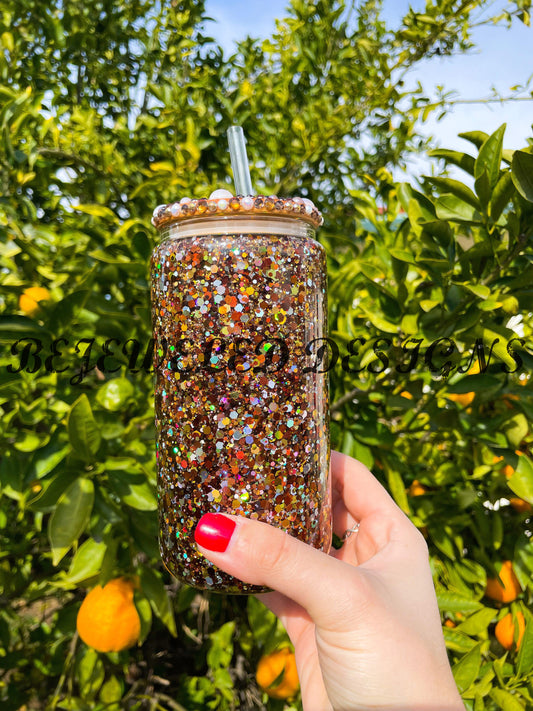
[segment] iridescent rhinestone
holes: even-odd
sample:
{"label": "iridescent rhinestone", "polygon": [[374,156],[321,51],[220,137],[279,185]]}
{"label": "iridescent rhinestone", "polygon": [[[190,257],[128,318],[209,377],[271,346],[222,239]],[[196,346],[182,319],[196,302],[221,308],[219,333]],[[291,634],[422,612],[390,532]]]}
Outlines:
{"label": "iridescent rhinestone", "polygon": [[314,209],[314,205],[312,201],[311,200],[307,198],[303,198],[302,200],[305,207],[305,211],[307,215],[311,215]]}
{"label": "iridescent rhinestone", "polygon": [[180,204],[186,204],[191,202],[191,198],[187,197],[182,197],[180,201]]}
{"label": "iridescent rhinestone", "polygon": [[232,197],[232,193],[226,189],[217,189],[214,191],[209,195],[209,199],[213,199],[230,198]]}
{"label": "iridescent rhinestone", "polygon": [[178,203],[173,203],[170,208],[170,213],[173,215],[171,216],[176,216],[180,214],[180,204]]}
{"label": "iridescent rhinestone", "polygon": [[163,205],[159,205],[154,209],[153,214],[153,218],[156,219],[160,217],[160,212],[161,214],[164,210],[166,206],[167,205],[161,204]]}
{"label": "iridescent rhinestone", "polygon": [[217,200],[211,199],[210,198],[207,202],[207,207],[210,213],[211,212],[216,212],[218,208],[218,205]]}
{"label": "iridescent rhinestone", "polygon": [[248,196],[241,198],[241,207],[245,210],[250,210],[252,209],[254,205],[254,201],[253,197],[249,196]]}
{"label": "iridescent rhinestone", "polygon": [[228,205],[228,201],[225,199],[219,199],[217,202],[217,206],[219,210],[223,211],[227,209]]}

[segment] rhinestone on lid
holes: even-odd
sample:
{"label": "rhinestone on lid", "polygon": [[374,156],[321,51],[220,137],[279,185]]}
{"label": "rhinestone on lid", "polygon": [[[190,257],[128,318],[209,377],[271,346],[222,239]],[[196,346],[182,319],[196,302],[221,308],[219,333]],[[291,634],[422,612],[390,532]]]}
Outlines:
{"label": "rhinestone on lid", "polygon": [[254,196],[248,195],[241,195],[233,196],[228,190],[220,189],[211,193],[210,197],[193,199],[189,197],[183,197],[179,200],[171,204],[158,206],[154,211],[151,222],[155,227],[159,229],[173,222],[196,217],[208,213],[214,216],[218,214],[239,213],[259,214],[263,213],[294,217],[305,221],[317,227],[323,224],[322,216],[311,200],[297,196],[293,198],[283,198],[273,195],[267,197],[263,195]]}

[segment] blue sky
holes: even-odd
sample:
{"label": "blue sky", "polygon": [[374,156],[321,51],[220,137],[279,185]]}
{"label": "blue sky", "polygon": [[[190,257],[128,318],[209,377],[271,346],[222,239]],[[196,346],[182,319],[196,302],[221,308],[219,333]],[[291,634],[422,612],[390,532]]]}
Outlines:
{"label": "blue sky", "polygon": [[[461,99],[476,99],[491,96],[493,85],[500,95],[508,95],[510,87],[520,84],[525,85],[533,72],[533,29],[516,22],[510,30],[502,25],[475,29],[474,39],[479,48],[468,54],[452,58],[435,58],[422,64],[410,77],[411,82],[421,81],[427,95],[432,96],[436,85],[443,85],[445,90],[456,91]],[[431,118],[421,129],[429,135],[433,135],[436,142],[444,147],[468,150],[469,144],[457,137],[458,133],[479,129],[491,133],[503,123],[507,123],[505,146],[512,149],[526,146],[526,137],[533,137],[533,101],[483,105],[469,104],[455,106],[452,112],[439,122]],[[205,28],[230,52],[234,42],[248,35],[266,37],[275,29],[275,19],[285,17],[286,0],[235,0],[229,4],[227,0],[206,0],[207,13],[216,21]],[[426,3],[422,0],[385,0],[386,17],[393,21],[401,17],[411,5],[420,11]],[[424,160],[413,163],[409,172],[428,168]],[[493,3],[493,8],[506,6],[503,0]]]}

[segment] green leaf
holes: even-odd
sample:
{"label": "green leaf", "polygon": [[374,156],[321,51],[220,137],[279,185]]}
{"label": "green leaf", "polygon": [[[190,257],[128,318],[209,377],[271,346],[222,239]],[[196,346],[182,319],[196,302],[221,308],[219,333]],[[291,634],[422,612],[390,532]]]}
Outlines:
{"label": "green leaf", "polygon": [[99,573],[103,561],[107,546],[103,541],[97,541],[92,538],[88,538],[78,549],[73,559],[69,570],[67,574],[67,578],[70,583],[77,584],[95,576]]}
{"label": "green leaf", "polygon": [[509,340],[516,335],[505,328],[500,326],[492,325],[491,328],[486,327],[484,328],[476,327],[474,330],[474,335],[476,338],[481,337],[483,343],[488,344],[487,348],[493,344],[492,352],[494,360],[498,359],[509,368],[512,370],[516,368],[516,364],[509,354],[508,347]]}
{"label": "green leaf", "polygon": [[86,461],[92,461],[100,446],[101,440],[101,433],[94,419],[89,400],[84,392],[75,402],[70,409],[67,419],[67,429],[71,446],[75,455]]}
{"label": "green leaf", "polygon": [[507,481],[509,488],[518,496],[533,505],[533,466],[528,457],[524,456],[518,456],[518,463],[515,471]]}
{"label": "green leaf", "polygon": [[110,707],[110,711],[120,708],[112,702],[119,701],[122,697],[123,690],[121,682],[113,675],[104,683],[100,691],[99,698],[105,705]]}
{"label": "green leaf", "polygon": [[152,609],[149,600],[136,594],[135,597],[135,605],[139,614],[141,625],[141,629],[139,643],[141,646],[144,641],[150,632],[152,627]]}
{"label": "green leaf", "polygon": [[443,634],[446,645],[446,647],[452,651],[462,653],[468,653],[475,645],[477,643],[464,633],[455,629],[451,629],[447,627],[443,627]]}
{"label": "green leaf", "polygon": [[[5,343],[12,344],[19,338],[37,336],[45,336],[48,334],[47,329],[37,323],[32,319],[28,317],[8,314],[3,314],[0,317],[0,343]],[[18,359],[14,356],[12,362],[13,367],[18,367]]]}
{"label": "green leaf", "polygon": [[153,610],[157,617],[165,624],[172,636],[177,636],[176,624],[173,611],[169,596],[166,590],[161,577],[157,572],[146,566],[142,566],[140,572],[141,587]]}
{"label": "green leaf", "polygon": [[126,378],[115,378],[109,381],[99,388],[96,397],[97,402],[105,409],[114,412],[121,410],[128,399],[132,396],[134,389],[130,381]]}
{"label": "green leaf", "polygon": [[494,609],[485,607],[470,615],[467,619],[459,624],[456,629],[468,635],[477,635],[485,632],[497,613]]}
{"label": "green leaf", "polygon": [[461,182],[453,179],[437,177],[423,176],[426,181],[435,186],[443,193],[454,195],[461,200],[471,205],[478,210],[481,209],[480,201],[468,186]]}
{"label": "green leaf", "polygon": [[529,611],[526,611],[525,617],[526,625],[523,638],[519,650],[517,660],[517,676],[521,677],[531,673],[533,669],[533,617]]}
{"label": "green leaf", "polygon": [[509,203],[512,197],[514,190],[514,186],[511,171],[507,171],[502,174],[495,187],[489,204],[489,212],[490,216],[494,222],[497,222],[502,213]]}
{"label": "green leaf", "polygon": [[233,638],[236,622],[232,620],[222,625],[219,629],[210,635],[210,648],[207,653],[207,660],[208,664],[211,669],[222,668],[228,668],[230,664],[233,654]]}
{"label": "green leaf", "polygon": [[359,308],[360,308],[368,319],[377,329],[386,333],[392,333],[396,334],[398,331],[398,326],[390,322],[384,318],[379,315],[376,311],[372,311],[361,304]]}
{"label": "green leaf", "polygon": [[102,249],[98,249],[90,252],[88,255],[97,260],[110,264],[118,264],[123,268],[136,269],[137,266],[130,258],[123,254],[112,254]]}
{"label": "green leaf", "polygon": [[105,676],[105,670],[104,665],[97,652],[92,647],[87,647],[82,651],[82,655],[78,659],[76,666],[76,677],[79,684],[80,692],[84,697],[89,699],[93,698],[103,683]]}
{"label": "green leaf", "polygon": [[157,502],[154,490],[147,480],[145,474],[139,466],[136,473],[125,471],[108,471],[108,475],[109,485],[120,498],[122,502],[135,509],[143,511],[153,511],[157,509]]}
{"label": "green leaf", "polygon": [[480,148],[478,157],[475,163],[475,178],[478,179],[482,176],[483,172],[486,171],[489,183],[491,189],[494,188],[498,181],[500,173],[500,168],[502,160],[503,140],[506,128],[506,124],[502,124],[490,137],[488,137]]}
{"label": "green leaf", "polygon": [[59,498],[66,490],[79,476],[79,472],[74,470],[62,471],[49,480],[43,480],[43,489],[39,492],[35,498],[31,499],[28,503],[28,507],[32,510],[42,512],[47,512],[53,509],[57,504]]}
{"label": "green leaf", "polygon": [[52,551],[53,565],[57,565],[73,544],[84,531],[89,521],[94,501],[94,486],[92,480],[85,478],[79,478],[71,484],[59,499],[57,506],[49,520],[48,527],[48,536]]}
{"label": "green leaf", "polygon": [[449,220],[455,222],[475,223],[480,222],[481,217],[478,211],[471,205],[465,202],[459,198],[453,195],[444,195],[436,200],[436,213],[440,220]]}
{"label": "green leaf", "polygon": [[518,697],[503,689],[495,688],[490,691],[490,696],[498,705],[504,711],[526,711],[525,706],[516,698]]}
{"label": "green leaf", "polygon": [[257,644],[259,648],[264,646],[271,632],[275,629],[277,622],[276,616],[259,600],[255,596],[250,596],[247,601],[247,611],[248,621]]}
{"label": "green leaf", "polygon": [[459,692],[463,693],[473,684],[479,673],[481,662],[481,642],[474,647],[458,662],[454,666],[452,670]]}
{"label": "green leaf", "polygon": [[409,514],[410,510],[405,485],[399,472],[387,462],[383,462],[387,477],[387,481],[390,492],[398,505],[405,513]]}
{"label": "green leaf", "polygon": [[33,452],[43,447],[47,442],[43,442],[43,438],[48,439],[47,435],[35,433],[36,432],[25,430],[20,430],[18,440],[12,445],[16,450],[27,453]]}
{"label": "green leaf", "polygon": [[436,214],[434,205],[427,197],[413,190],[408,203],[407,212],[411,227],[417,236],[420,236],[423,230],[423,226],[427,223],[431,223],[435,221]]}
{"label": "green leaf", "polygon": [[479,602],[471,598],[466,597],[457,593],[444,591],[437,591],[438,608],[444,612],[455,612],[470,613],[482,609],[483,605]]}
{"label": "green leaf", "polygon": [[529,425],[526,416],[522,413],[518,413],[518,414],[506,421],[503,425],[503,430],[510,444],[513,448],[517,448],[529,431]]}
{"label": "green leaf", "polygon": [[360,270],[369,281],[373,282],[377,279],[384,277],[383,269],[369,262],[360,261],[359,266]]}
{"label": "green leaf", "polygon": [[106,218],[118,223],[119,219],[111,209],[103,205],[95,204],[80,204],[74,207],[76,210],[92,216]]}
{"label": "green leaf", "polygon": [[68,445],[60,446],[56,438],[55,438],[44,447],[36,451],[34,457],[33,466],[33,470],[36,478],[42,478],[54,470],[57,465],[65,459],[70,449]]}
{"label": "green leaf", "polygon": [[477,296],[482,299],[486,299],[490,296],[491,292],[488,286],[483,285],[471,284],[466,283],[462,285]]}
{"label": "green leaf", "polygon": [[487,211],[491,196],[491,187],[488,174],[486,169],[484,166],[482,171],[475,181],[475,187],[476,193],[479,197],[479,201],[483,209],[483,211]]}
{"label": "green leaf", "polygon": [[514,152],[512,163],[512,179],[515,186],[519,193],[529,202],[533,202],[533,154],[525,151],[518,150]]}
{"label": "green leaf", "polygon": [[400,261],[415,264],[417,263],[415,254],[412,252],[407,250],[396,248],[391,248],[389,251],[392,257]]}
{"label": "green leaf", "polygon": [[472,131],[470,132],[465,132],[458,134],[459,137],[464,139],[476,146],[479,150],[481,147],[489,137],[489,134],[482,131]]}
{"label": "green leaf", "polygon": [[462,169],[470,175],[474,177],[475,159],[468,154],[454,150],[442,149],[435,149],[428,152],[428,156],[443,159],[446,163],[455,165]]}

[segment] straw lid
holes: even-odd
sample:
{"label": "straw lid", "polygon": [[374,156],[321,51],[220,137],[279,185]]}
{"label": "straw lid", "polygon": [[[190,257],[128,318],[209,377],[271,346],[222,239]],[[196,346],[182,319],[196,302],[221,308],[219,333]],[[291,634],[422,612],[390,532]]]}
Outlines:
{"label": "straw lid", "polygon": [[159,230],[173,223],[186,221],[192,218],[217,217],[234,217],[240,215],[257,215],[278,216],[296,218],[304,221],[315,227],[322,225],[323,219],[320,213],[312,201],[303,197],[284,198],[273,195],[269,196],[257,195],[233,195],[227,190],[217,190],[207,198],[193,199],[184,196],[178,201],[156,207],[153,214],[152,223]]}

